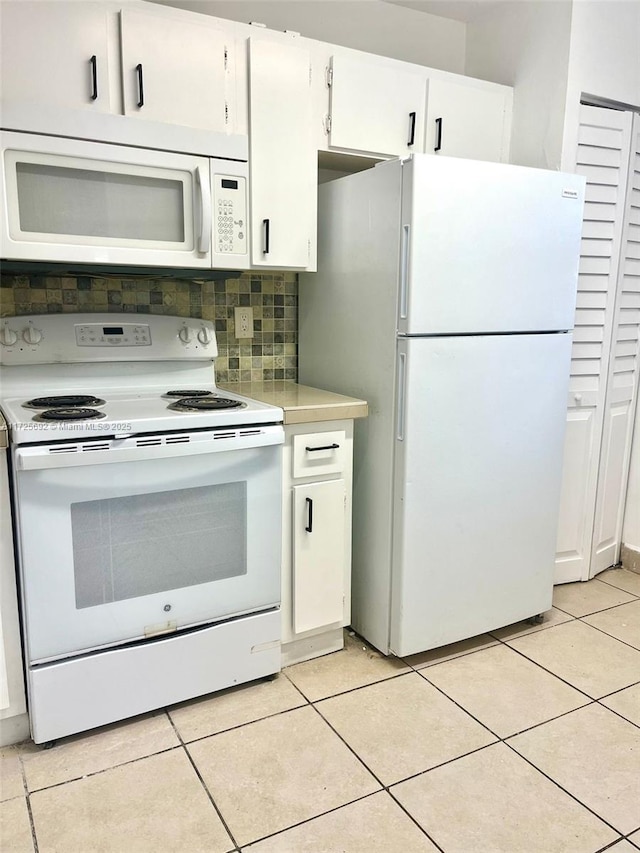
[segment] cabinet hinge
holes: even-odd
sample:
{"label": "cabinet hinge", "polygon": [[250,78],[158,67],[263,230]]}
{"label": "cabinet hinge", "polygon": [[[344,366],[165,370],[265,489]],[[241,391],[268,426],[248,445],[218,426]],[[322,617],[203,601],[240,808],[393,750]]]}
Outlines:
{"label": "cabinet hinge", "polygon": [[225,101],[225,125],[229,125],[229,106],[227,101]]}
{"label": "cabinet hinge", "polygon": [[331,66],[327,66],[326,71],[326,85],[328,89],[332,86],[333,78],[333,70]]}
{"label": "cabinet hinge", "polygon": [[310,63],[309,68],[309,86],[313,85],[312,84],[312,66]]}
{"label": "cabinet hinge", "polygon": [[331,131],[331,116],[332,115],[329,114],[325,115],[323,121],[324,131],[327,136]]}
{"label": "cabinet hinge", "polygon": [[228,50],[226,46],[224,49],[224,66],[225,72],[228,68]]}

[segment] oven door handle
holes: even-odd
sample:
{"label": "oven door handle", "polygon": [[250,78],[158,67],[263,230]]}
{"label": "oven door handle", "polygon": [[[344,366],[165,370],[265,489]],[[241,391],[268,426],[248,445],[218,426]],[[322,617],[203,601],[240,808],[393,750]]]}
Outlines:
{"label": "oven door handle", "polygon": [[183,435],[169,436],[136,436],[120,439],[106,439],[102,441],[19,447],[15,452],[16,468],[22,471],[74,467],[123,462],[130,462],[259,448],[284,443],[284,429],[277,425],[267,425],[256,428],[221,430],[209,437]]}

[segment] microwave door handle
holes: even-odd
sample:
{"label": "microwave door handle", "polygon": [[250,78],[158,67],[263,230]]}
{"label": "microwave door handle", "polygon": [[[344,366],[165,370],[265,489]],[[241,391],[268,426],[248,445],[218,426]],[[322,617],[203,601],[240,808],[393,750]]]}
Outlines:
{"label": "microwave door handle", "polygon": [[206,254],[210,251],[212,227],[212,207],[211,192],[207,173],[203,166],[196,166],[196,176],[199,189],[201,209],[200,210],[200,232],[198,236],[198,252]]}

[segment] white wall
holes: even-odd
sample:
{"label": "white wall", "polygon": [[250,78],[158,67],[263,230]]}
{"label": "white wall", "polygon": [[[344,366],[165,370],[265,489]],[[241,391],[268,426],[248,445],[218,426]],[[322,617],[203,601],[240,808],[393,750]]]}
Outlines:
{"label": "white wall", "polygon": [[538,2],[531,0],[522,2],[492,3],[479,10],[467,27],[466,74],[513,86],[514,92],[511,161],[522,165],[553,169],[560,168],[568,71],[571,18],[571,0],[558,0],[554,2]]}
{"label": "white wall", "polygon": [[[562,160],[562,167],[570,169],[575,161],[578,121],[578,103],[583,93],[600,98],[640,107],[640,3],[611,0],[578,0],[574,5],[570,53]],[[622,543],[640,551],[640,418],[636,417],[633,441],[631,465],[622,535]]]}
{"label": "white wall", "polygon": [[573,5],[568,77],[566,95],[565,125],[562,158],[562,168],[573,168],[577,141],[579,101],[583,93],[640,108],[640,3],[615,0],[576,0]]}
{"label": "white wall", "polygon": [[373,0],[151,0],[155,2],[245,23],[258,21],[275,30],[293,30],[305,37],[457,73],[464,73],[465,53],[465,23],[439,17]]}

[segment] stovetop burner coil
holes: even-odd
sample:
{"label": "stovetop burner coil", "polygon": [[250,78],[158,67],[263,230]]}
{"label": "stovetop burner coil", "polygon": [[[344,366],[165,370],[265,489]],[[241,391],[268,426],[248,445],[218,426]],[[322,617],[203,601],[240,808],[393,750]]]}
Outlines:
{"label": "stovetop burner coil", "polygon": [[172,398],[200,398],[212,396],[212,392],[207,390],[172,390],[165,392],[164,396]]}
{"label": "stovetop burner coil", "polygon": [[37,409],[71,408],[82,407],[93,407],[105,405],[105,400],[96,397],[92,395],[55,395],[36,398],[31,399],[24,404],[25,407]]}
{"label": "stovetop burner coil", "polygon": [[39,421],[52,421],[59,422],[72,421],[93,420],[106,418],[106,414],[95,409],[83,407],[71,407],[63,408],[61,407],[42,411],[33,419]]}
{"label": "stovetop burner coil", "polygon": [[168,408],[177,411],[207,411],[225,409],[241,408],[246,406],[244,402],[221,397],[210,396],[204,398],[200,397],[192,398],[181,398],[170,404]]}

